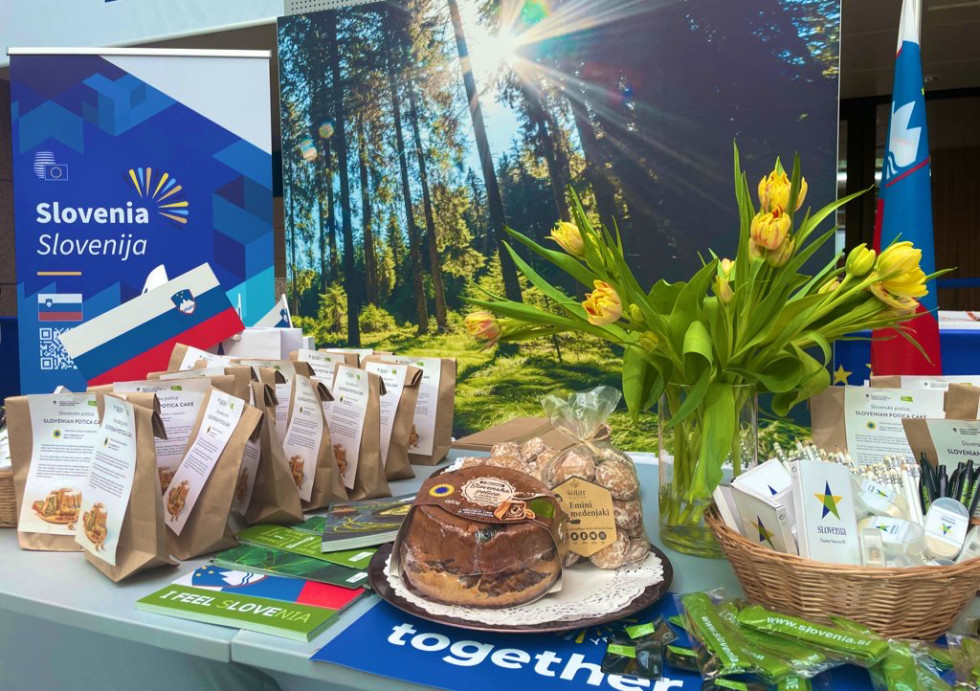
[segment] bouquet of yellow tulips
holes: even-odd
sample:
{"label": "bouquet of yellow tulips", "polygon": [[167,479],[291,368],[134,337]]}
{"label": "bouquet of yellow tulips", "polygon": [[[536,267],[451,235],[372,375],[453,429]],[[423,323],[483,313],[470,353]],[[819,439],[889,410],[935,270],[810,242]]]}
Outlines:
{"label": "bouquet of yellow tulips", "polygon": [[703,513],[728,461],[736,474],[755,456],[754,436],[747,456],[739,411],[759,393],[773,393],[773,410],[779,415],[830,385],[831,342],[859,330],[890,327],[914,342],[913,333],[902,323],[912,318],[929,279],[918,266],[922,253],[908,242],[896,242],[879,254],[863,245],[850,251],[842,265],[840,255],[811,275],[802,272],[809,259],[834,236],[835,227],[817,235],[818,226],[856,194],[799,217],[808,189],[797,158],[789,175],[777,160],[775,168],[757,184],[758,210],[746,175],[741,169],[736,147],[734,168],[739,230],[738,250],[734,259],[718,258],[713,252],[689,281],[641,287],[627,264],[620,234],[592,225],[576,199],[573,223],[560,222],[550,234],[559,249],[546,248],[514,230],[511,237],[591,290],[582,303],[550,285],[508,245],[511,256],[528,281],[550,299],[553,310],[518,303],[495,296],[474,303],[483,309],[465,319],[471,334],[489,343],[522,341],[564,332],[588,333],[623,347],[622,383],[625,401],[634,417],[651,408],[662,396],[661,421],[668,406],[672,441],[674,472],[668,488],[661,487],[661,531],[667,528],[703,525]]}

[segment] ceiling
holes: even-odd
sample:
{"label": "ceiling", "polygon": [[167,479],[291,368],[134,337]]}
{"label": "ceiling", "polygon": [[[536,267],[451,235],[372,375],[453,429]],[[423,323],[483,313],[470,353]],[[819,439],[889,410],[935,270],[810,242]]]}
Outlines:
{"label": "ceiling", "polygon": [[[887,95],[891,93],[897,35],[902,2],[898,0],[842,0],[841,93],[841,99]],[[927,90],[947,90],[980,87],[980,0],[923,0],[921,39],[923,67]]]}
{"label": "ceiling", "polygon": [[[842,0],[841,98],[846,99],[887,95],[891,93],[897,33],[902,0]],[[923,69],[927,91],[980,88],[980,0],[922,0],[924,7],[922,22]],[[272,23],[144,44],[154,47],[232,49],[253,49],[276,50],[276,27]],[[279,138],[276,62],[273,58],[270,78],[272,84],[274,124],[273,141]],[[8,79],[5,67],[0,72],[0,78]]]}

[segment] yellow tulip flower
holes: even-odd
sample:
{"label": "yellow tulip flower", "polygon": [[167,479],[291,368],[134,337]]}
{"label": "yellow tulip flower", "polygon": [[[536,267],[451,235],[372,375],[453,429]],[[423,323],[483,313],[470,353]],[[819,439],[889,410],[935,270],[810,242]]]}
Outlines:
{"label": "yellow tulip flower", "polygon": [[[769,175],[762,178],[758,186],[758,194],[761,208],[766,211],[778,209],[784,212],[788,207],[792,184],[786,172],[779,173],[774,169]],[[801,178],[801,183],[794,211],[800,210],[808,190],[808,185],[805,178]]]}
{"label": "yellow tulip flower", "polygon": [[464,319],[464,323],[469,333],[474,337],[483,340],[494,342],[501,336],[501,327],[496,317],[491,313],[487,311],[478,311],[470,314]]}
{"label": "yellow tulip flower", "polygon": [[775,250],[770,252],[766,258],[769,265],[774,268],[779,268],[785,265],[793,255],[795,247],[795,240],[791,238],[787,237],[781,246]]}
{"label": "yellow tulip flower", "polygon": [[760,212],[753,218],[750,229],[752,240],[761,248],[771,251],[777,250],[784,242],[788,235],[790,227],[790,217],[778,208],[774,208],[771,212]]}
{"label": "yellow tulip flower", "polygon": [[604,281],[596,280],[594,286],[596,290],[588,294],[582,305],[587,313],[589,323],[599,326],[604,326],[614,323],[622,316],[623,310],[621,298],[613,287]]}
{"label": "yellow tulip flower", "polygon": [[576,224],[564,221],[559,221],[551,231],[550,238],[558,244],[565,251],[572,256],[581,259],[585,258],[585,245],[580,231]]}
{"label": "yellow tulip flower", "polygon": [[863,243],[852,249],[848,255],[845,266],[847,274],[857,278],[863,277],[871,271],[875,264],[876,256],[876,252],[872,249],[867,248],[866,243]]}

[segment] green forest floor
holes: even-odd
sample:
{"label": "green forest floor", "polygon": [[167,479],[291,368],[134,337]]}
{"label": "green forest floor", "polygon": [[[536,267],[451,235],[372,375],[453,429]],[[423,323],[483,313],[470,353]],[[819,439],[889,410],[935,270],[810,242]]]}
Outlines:
{"label": "green forest floor", "polygon": [[[382,332],[362,334],[362,346],[404,355],[439,357],[455,357],[457,361],[457,383],[454,434],[462,436],[520,416],[543,416],[540,400],[548,394],[564,395],[603,384],[621,389],[619,359],[610,347],[596,339],[563,337],[560,342],[561,362],[552,343],[545,341],[485,350],[466,333],[417,335],[413,326]],[[624,450],[656,452],[657,447],[657,421],[655,412],[647,413],[635,424],[622,404],[609,421],[613,431],[612,443]],[[774,440],[784,444],[806,433],[801,428],[789,423],[762,420],[761,426],[765,431],[760,434],[760,458],[764,458]],[[341,345],[344,341],[339,340],[329,345]]]}

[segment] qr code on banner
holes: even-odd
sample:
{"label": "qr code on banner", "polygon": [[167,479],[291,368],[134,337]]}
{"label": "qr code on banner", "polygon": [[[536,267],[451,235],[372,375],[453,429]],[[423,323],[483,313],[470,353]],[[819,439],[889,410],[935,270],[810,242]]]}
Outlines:
{"label": "qr code on banner", "polygon": [[75,365],[59,339],[59,335],[69,330],[68,328],[43,327],[39,329],[39,342],[40,370],[69,370],[76,369]]}

